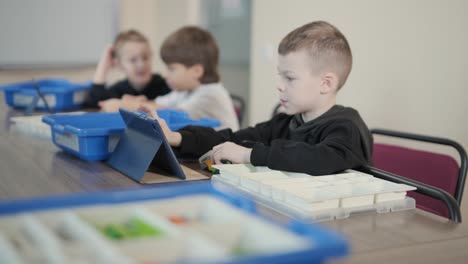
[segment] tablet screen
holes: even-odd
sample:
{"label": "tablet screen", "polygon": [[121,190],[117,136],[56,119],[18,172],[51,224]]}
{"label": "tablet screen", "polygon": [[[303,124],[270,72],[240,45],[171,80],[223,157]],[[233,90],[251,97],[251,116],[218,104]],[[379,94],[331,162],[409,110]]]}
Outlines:
{"label": "tablet screen", "polygon": [[161,128],[157,121],[141,113],[120,109],[120,113],[127,127],[124,133],[122,134],[118,144],[108,162],[110,166],[116,169],[141,183],[141,181],[146,171],[151,167],[151,170],[162,170],[172,176],[185,179],[186,177],[168,142],[167,141]]}

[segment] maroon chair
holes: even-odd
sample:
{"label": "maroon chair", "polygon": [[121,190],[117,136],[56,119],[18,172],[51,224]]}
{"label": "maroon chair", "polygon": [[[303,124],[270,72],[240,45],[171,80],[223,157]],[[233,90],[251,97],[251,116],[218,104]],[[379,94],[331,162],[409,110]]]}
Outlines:
{"label": "maroon chair", "polygon": [[[373,154],[374,167],[427,185],[441,189],[453,196],[459,207],[461,203],[467,170],[467,156],[465,151],[461,145],[451,140],[447,139],[379,129],[373,129],[370,133],[380,135],[426,142],[450,146],[456,149],[460,156],[460,167],[454,158],[447,155],[409,148],[405,147],[379,143],[374,143]],[[416,204],[418,208],[449,218],[449,212],[447,206],[441,200],[416,192],[410,192],[408,195],[416,199]]]}
{"label": "maroon chair", "polygon": [[242,126],[243,118],[244,120],[245,110],[245,102],[243,98],[237,95],[231,94],[230,95],[231,99],[233,103],[234,109],[239,122],[239,125]]}

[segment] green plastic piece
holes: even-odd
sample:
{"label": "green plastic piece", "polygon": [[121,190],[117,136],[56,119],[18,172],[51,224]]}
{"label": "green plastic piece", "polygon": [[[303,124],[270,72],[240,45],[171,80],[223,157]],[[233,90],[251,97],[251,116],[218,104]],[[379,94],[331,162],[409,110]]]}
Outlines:
{"label": "green plastic piece", "polygon": [[123,223],[113,223],[102,226],[98,228],[105,236],[113,240],[120,240],[137,238],[142,237],[159,237],[164,235],[164,232],[162,230],[148,224],[139,218],[133,217]]}

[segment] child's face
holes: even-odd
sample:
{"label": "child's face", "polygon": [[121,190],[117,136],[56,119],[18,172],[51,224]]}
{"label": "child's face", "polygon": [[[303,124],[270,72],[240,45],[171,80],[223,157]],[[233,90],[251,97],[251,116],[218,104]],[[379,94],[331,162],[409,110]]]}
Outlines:
{"label": "child's face", "polygon": [[167,83],[171,89],[178,91],[185,91],[194,89],[200,85],[200,80],[199,82],[200,77],[199,70],[196,68],[200,66],[194,66],[188,67],[182,64],[178,63],[171,63],[165,66],[167,66],[166,72],[164,73],[164,77]]}
{"label": "child's face", "polygon": [[279,77],[278,87],[280,102],[286,114],[293,115],[299,113],[314,112],[318,106],[319,108],[322,81],[319,75],[312,72],[312,68],[310,64],[310,56],[308,55],[306,50],[299,50],[301,51],[291,52],[285,55],[279,55],[278,62],[278,70],[280,78]]}
{"label": "child's face", "polygon": [[121,48],[118,51],[118,61],[121,68],[124,72],[132,85],[139,87],[142,87],[146,85],[151,81],[152,75],[151,56],[151,52],[150,48],[148,44],[144,42],[139,42],[131,41],[123,44]]}

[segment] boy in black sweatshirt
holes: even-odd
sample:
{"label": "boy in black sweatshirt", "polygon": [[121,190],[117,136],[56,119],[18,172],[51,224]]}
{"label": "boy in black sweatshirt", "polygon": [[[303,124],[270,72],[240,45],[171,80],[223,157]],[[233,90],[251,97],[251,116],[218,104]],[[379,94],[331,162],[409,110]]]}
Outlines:
{"label": "boy in black sweatshirt", "polygon": [[318,175],[331,174],[371,163],[373,141],[368,129],[356,110],[336,104],[336,94],[346,81],[352,66],[352,54],[347,40],[339,30],[327,22],[317,21],[302,26],[289,33],[281,42],[278,49],[279,56],[278,69],[280,80],[278,85],[279,99],[285,113],[278,114],[268,121],[234,133],[229,129],[216,132],[211,128],[187,127],[177,132],[171,131],[163,120],[158,117],[154,111],[147,109],[149,114],[159,122],[170,144],[179,150],[182,155],[187,154],[199,156],[212,149],[212,159],[218,164],[223,160],[228,160],[234,163],[250,163],[256,166],[267,166],[272,169]]}
{"label": "boy in black sweatshirt", "polygon": [[[145,36],[136,30],[128,30],[118,34],[114,41],[113,45],[107,47],[102,56],[97,67],[93,80],[93,85],[85,100],[85,107],[95,108],[100,107],[102,111],[109,112],[117,111],[121,107],[132,108],[130,104],[137,104],[134,108],[139,107],[136,102],[155,99],[157,97],[169,93],[171,90],[163,78],[158,74],[152,73],[152,67],[151,62],[152,54],[149,42]],[[105,83],[108,72],[113,66],[117,66],[126,75],[127,79],[118,82],[110,87],[106,88]]]}

